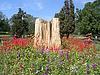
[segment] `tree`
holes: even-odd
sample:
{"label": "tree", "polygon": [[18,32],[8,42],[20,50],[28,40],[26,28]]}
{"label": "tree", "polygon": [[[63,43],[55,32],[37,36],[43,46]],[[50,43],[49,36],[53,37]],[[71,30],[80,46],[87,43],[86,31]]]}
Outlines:
{"label": "tree", "polygon": [[26,15],[26,14],[20,7],[18,13],[13,15],[11,19],[12,25],[12,31],[14,35],[15,33],[17,37],[22,37],[22,36],[24,33],[24,31],[28,31],[27,24],[28,24],[26,20],[25,21]]}
{"label": "tree", "polygon": [[75,19],[75,30],[74,34],[79,35],[80,35],[80,31],[79,28],[80,28],[78,24],[80,24],[79,21],[80,20],[83,18],[80,16],[81,9],[76,8]]}
{"label": "tree", "polygon": [[63,3],[65,3],[63,7],[60,11],[60,12],[55,14],[55,18],[56,17],[60,19],[60,32],[62,37],[65,35],[67,35],[67,39],[69,36],[69,34],[73,33],[75,29],[75,23],[74,19],[75,21],[74,9],[74,5],[72,0],[68,1],[70,0],[65,0],[65,2]]}
{"label": "tree", "polygon": [[70,0],[70,11],[69,22],[69,26],[68,33],[70,34],[74,32],[75,28],[75,20],[74,7],[73,0]]}
{"label": "tree", "polygon": [[28,14],[27,15],[27,19],[29,23],[28,28],[29,32],[28,30],[28,34],[34,34],[35,30],[35,21],[37,18],[38,17],[34,17]]}
{"label": "tree", "polygon": [[[12,32],[13,32],[13,36],[15,34],[17,35],[17,37],[22,37],[22,35],[25,35],[31,33],[31,31],[32,29],[29,28],[34,28],[34,23],[33,22],[35,22],[33,21],[34,18],[30,15],[25,13],[27,13],[22,10],[20,7],[18,13],[13,15],[12,18],[10,20],[12,25]],[[32,31],[32,32],[34,32]],[[33,29],[34,30],[34,29]]]}
{"label": "tree", "polygon": [[1,31],[5,32],[10,31],[9,21],[1,11],[0,14],[0,31]]}
{"label": "tree", "polygon": [[97,0],[93,2],[94,3],[89,2],[85,4],[85,7],[81,10],[80,10],[77,12],[75,13],[79,16],[77,17],[76,18],[76,24],[78,31],[79,29],[80,34],[86,34],[91,32],[93,35],[100,35],[100,0]]}

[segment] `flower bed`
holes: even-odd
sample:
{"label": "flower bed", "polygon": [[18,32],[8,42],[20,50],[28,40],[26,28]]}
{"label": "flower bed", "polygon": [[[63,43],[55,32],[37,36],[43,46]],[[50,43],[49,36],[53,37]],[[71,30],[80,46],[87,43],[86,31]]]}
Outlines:
{"label": "flower bed", "polygon": [[30,47],[30,40],[26,38],[27,39],[17,38],[13,38],[12,40],[4,41],[2,46],[0,46],[0,75],[34,75],[87,75],[85,74],[94,75],[99,75],[100,73],[99,67],[100,63],[99,61],[100,57],[99,52],[94,52],[94,45],[88,43],[87,45],[83,45],[86,43],[86,39],[85,42],[76,38],[73,38],[65,39],[65,41],[62,46],[65,48],[63,49],[53,49],[55,48],[49,49],[33,49],[35,48],[31,45]]}
{"label": "flower bed", "polygon": [[100,66],[99,58],[100,57],[96,55],[96,54],[91,51],[91,53],[89,54],[85,51],[80,53],[74,50],[69,52],[69,51],[58,50],[60,51],[58,52],[47,51],[41,50],[37,50],[36,48],[36,50],[30,47],[23,48],[21,47],[17,47],[13,48],[13,50],[7,53],[0,53],[0,75],[5,75],[9,74],[10,75],[71,75],[69,74],[73,75],[77,74],[78,75],[87,75],[85,74],[94,75],[99,75],[100,73],[99,64]]}

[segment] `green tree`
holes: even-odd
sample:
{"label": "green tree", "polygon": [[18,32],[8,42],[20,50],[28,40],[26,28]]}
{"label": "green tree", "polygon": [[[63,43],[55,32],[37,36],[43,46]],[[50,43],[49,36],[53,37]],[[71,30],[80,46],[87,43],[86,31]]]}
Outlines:
{"label": "green tree", "polygon": [[[23,37],[21,36],[24,35],[31,33],[34,33],[34,20],[32,19],[34,19],[31,15],[27,14],[26,15],[26,11],[25,13],[20,7],[19,10],[17,14],[14,14],[10,20],[12,25],[12,29],[13,35],[16,34],[18,38],[19,37]],[[31,29],[29,28],[33,28],[33,30]]]}
{"label": "green tree", "polygon": [[28,23],[25,18],[26,18],[26,14],[20,7],[18,13],[13,15],[11,19],[12,25],[12,31],[14,35],[15,33],[17,37],[22,37],[23,34],[27,31],[28,31],[27,25]]}
{"label": "green tree", "polygon": [[69,26],[68,33],[70,34],[74,32],[75,28],[75,20],[74,7],[73,0],[70,0],[70,11],[69,22]]}
{"label": "green tree", "polygon": [[79,29],[80,34],[86,34],[91,32],[93,35],[99,35],[100,33],[100,0],[97,0],[93,2],[94,3],[89,2],[85,4],[85,7],[81,10],[77,10],[79,11],[75,13],[79,16],[76,17],[76,24],[78,31]]}
{"label": "green tree", "polygon": [[65,35],[67,35],[67,39],[69,36],[69,34],[73,33],[75,29],[75,23],[74,19],[75,21],[74,9],[74,5],[72,0],[65,0],[63,8],[59,11],[61,12],[55,14],[55,18],[56,17],[60,19],[60,32],[62,37]]}
{"label": "green tree", "polygon": [[79,21],[80,20],[83,18],[80,16],[81,14],[80,15],[81,9],[76,8],[75,19],[75,30],[74,34],[79,35],[80,35],[80,32],[79,27],[80,29],[79,24],[80,24]]}
{"label": "green tree", "polygon": [[29,23],[28,28],[29,32],[28,30],[28,34],[34,34],[35,30],[35,21],[37,18],[38,17],[34,17],[28,14],[27,15],[27,19]]}
{"label": "green tree", "polygon": [[0,31],[4,31],[5,32],[10,31],[9,21],[1,11],[0,14]]}

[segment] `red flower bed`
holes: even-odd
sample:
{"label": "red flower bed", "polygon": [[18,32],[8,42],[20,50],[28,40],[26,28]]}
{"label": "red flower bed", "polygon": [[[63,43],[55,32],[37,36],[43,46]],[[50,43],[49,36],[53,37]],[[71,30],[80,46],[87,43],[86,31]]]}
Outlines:
{"label": "red flower bed", "polygon": [[3,39],[2,46],[0,46],[0,50],[3,51],[3,50],[7,51],[11,49],[15,46],[27,47],[29,44],[29,40],[25,38],[19,38],[13,37],[13,39],[9,39],[8,37],[3,37],[2,41]]}
{"label": "red flower bed", "polygon": [[73,48],[78,51],[83,51],[84,49],[88,49],[93,48],[95,51],[95,47],[93,42],[90,38],[86,38],[82,40],[74,37],[70,37],[67,39],[68,38],[61,39],[68,44],[68,50],[72,50]]}
{"label": "red flower bed", "polygon": [[16,46],[19,46],[24,47],[28,46],[29,42],[29,40],[24,38],[15,38],[15,36],[12,40],[12,44]]}
{"label": "red flower bed", "polygon": [[[70,36],[67,40],[67,38],[61,39],[65,42],[66,42],[65,48],[66,46],[68,47],[64,49],[66,50],[70,50],[74,49],[78,51],[83,51],[84,49],[88,49],[93,48],[95,51],[95,47],[91,39],[87,38],[83,40],[77,38],[71,37]],[[29,46],[30,42],[30,40],[26,38],[19,38],[13,37],[13,39],[9,40],[7,40],[7,37],[4,37],[3,45],[1,47],[0,45],[0,50],[9,50],[13,48],[14,46],[18,46],[25,47]],[[49,50],[56,52],[57,52],[61,49],[59,47],[59,49],[55,47],[54,48],[50,48]],[[48,48],[46,49],[47,50],[49,49]],[[32,42],[31,44],[33,44]]]}

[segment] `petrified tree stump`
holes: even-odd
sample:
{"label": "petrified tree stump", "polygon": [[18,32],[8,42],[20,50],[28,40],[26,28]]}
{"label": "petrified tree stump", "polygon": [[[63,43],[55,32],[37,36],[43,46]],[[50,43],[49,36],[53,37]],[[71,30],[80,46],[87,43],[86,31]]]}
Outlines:
{"label": "petrified tree stump", "polygon": [[51,46],[54,47],[59,48],[61,45],[60,32],[59,23],[60,23],[58,18],[53,18],[51,22],[52,26],[52,30],[51,41]]}
{"label": "petrified tree stump", "polygon": [[56,47],[57,48],[61,46],[61,42],[59,30],[59,19],[57,18],[53,18],[51,22],[46,21],[42,19],[36,19],[35,26],[35,34],[34,43],[34,47],[39,48],[44,47],[45,48]]}

